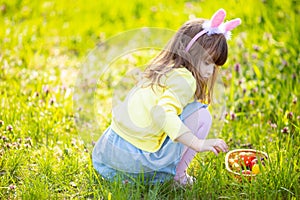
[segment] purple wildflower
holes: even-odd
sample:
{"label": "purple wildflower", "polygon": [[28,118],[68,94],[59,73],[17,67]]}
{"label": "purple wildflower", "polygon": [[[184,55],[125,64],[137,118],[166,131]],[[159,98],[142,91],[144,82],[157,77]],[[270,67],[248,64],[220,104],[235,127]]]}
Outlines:
{"label": "purple wildflower", "polygon": [[253,49],[256,51],[259,51],[260,49],[261,48],[257,45],[253,45]]}
{"label": "purple wildflower", "polygon": [[230,115],[230,119],[233,120],[237,119],[236,118],[236,114],[235,113],[231,113]]}
{"label": "purple wildflower", "polygon": [[6,136],[2,136],[1,139],[5,142],[9,140]]}
{"label": "purple wildflower", "polygon": [[244,82],[243,81],[241,78],[238,82],[238,85],[240,85]]}
{"label": "purple wildflower", "polygon": [[287,66],[288,64],[286,60],[282,60],[282,64],[283,66]]}
{"label": "purple wildflower", "polygon": [[12,144],[10,143],[6,143],[5,145],[9,150],[12,146]]}
{"label": "purple wildflower", "polygon": [[45,94],[46,94],[47,96],[50,91],[49,86],[48,85],[44,85],[42,89]]}
{"label": "purple wildflower", "polygon": [[283,133],[288,133],[289,132],[289,128],[288,127],[284,127],[281,131]]}
{"label": "purple wildflower", "polygon": [[11,190],[15,190],[16,189],[16,185],[12,184],[10,185],[9,185],[8,189]]}
{"label": "purple wildflower", "polygon": [[39,92],[34,92],[34,95],[32,95],[36,98],[39,97]]}
{"label": "purple wildflower", "polygon": [[55,101],[55,97],[52,97],[49,102],[50,105],[53,105],[54,104],[56,100]]}
{"label": "purple wildflower", "polygon": [[287,115],[287,118],[291,120],[293,119],[293,112],[289,112]]}
{"label": "purple wildflower", "polygon": [[273,129],[277,128],[277,124],[273,123],[270,124],[271,128],[273,128]]}
{"label": "purple wildflower", "polygon": [[72,138],[71,143],[72,146],[76,146],[76,139]]}
{"label": "purple wildflower", "polygon": [[297,98],[296,96],[293,100],[293,104],[297,104]]}
{"label": "purple wildflower", "polygon": [[12,132],[13,130],[13,129],[12,125],[8,125],[6,129],[8,130],[6,131]]}
{"label": "purple wildflower", "polygon": [[253,94],[254,93],[257,93],[258,92],[258,88],[256,87],[252,89]]}
{"label": "purple wildflower", "polygon": [[234,67],[235,70],[238,74],[240,71],[240,64],[238,63],[236,63]]}

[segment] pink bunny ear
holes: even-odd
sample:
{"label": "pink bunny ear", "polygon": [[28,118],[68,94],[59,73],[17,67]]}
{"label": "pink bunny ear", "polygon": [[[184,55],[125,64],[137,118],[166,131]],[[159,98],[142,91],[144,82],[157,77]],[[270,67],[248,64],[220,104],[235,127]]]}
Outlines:
{"label": "pink bunny ear", "polygon": [[236,18],[236,19],[231,20],[225,23],[224,24],[225,29],[226,33],[228,31],[230,31],[236,27],[241,24],[241,20],[240,18]]}
{"label": "pink bunny ear", "polygon": [[217,27],[223,22],[226,15],[226,13],[224,9],[220,9],[212,16],[211,21],[211,28],[215,28]]}

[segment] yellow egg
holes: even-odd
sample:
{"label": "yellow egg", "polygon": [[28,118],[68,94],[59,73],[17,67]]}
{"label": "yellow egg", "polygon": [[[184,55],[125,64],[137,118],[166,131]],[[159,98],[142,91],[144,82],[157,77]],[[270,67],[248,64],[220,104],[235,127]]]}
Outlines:
{"label": "yellow egg", "polygon": [[254,164],[252,168],[252,173],[255,174],[259,174],[260,172],[260,168],[258,164]]}

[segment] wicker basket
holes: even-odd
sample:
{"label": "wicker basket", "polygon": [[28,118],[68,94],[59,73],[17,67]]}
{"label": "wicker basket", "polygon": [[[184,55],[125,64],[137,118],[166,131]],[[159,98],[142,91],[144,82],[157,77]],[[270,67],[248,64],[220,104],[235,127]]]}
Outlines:
{"label": "wicker basket", "polygon": [[264,158],[265,160],[269,158],[268,157],[267,153],[260,151],[252,149],[237,149],[230,151],[226,154],[225,159],[225,163],[226,169],[229,173],[233,175],[240,180],[244,178],[241,177],[243,177],[248,180],[250,180],[257,175],[252,173],[250,174],[242,174],[241,172],[233,171],[229,163],[229,159],[236,155],[238,153],[245,152],[249,152],[253,153],[257,155],[257,157]]}

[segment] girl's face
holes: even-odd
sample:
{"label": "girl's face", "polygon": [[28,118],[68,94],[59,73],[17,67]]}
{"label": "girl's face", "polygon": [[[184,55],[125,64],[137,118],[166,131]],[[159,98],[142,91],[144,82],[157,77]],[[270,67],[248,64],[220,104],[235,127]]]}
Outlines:
{"label": "girl's face", "polygon": [[214,71],[215,65],[215,63],[211,61],[208,60],[204,61],[206,60],[202,61],[201,60],[200,70],[201,76],[206,79],[210,78],[212,75]]}

